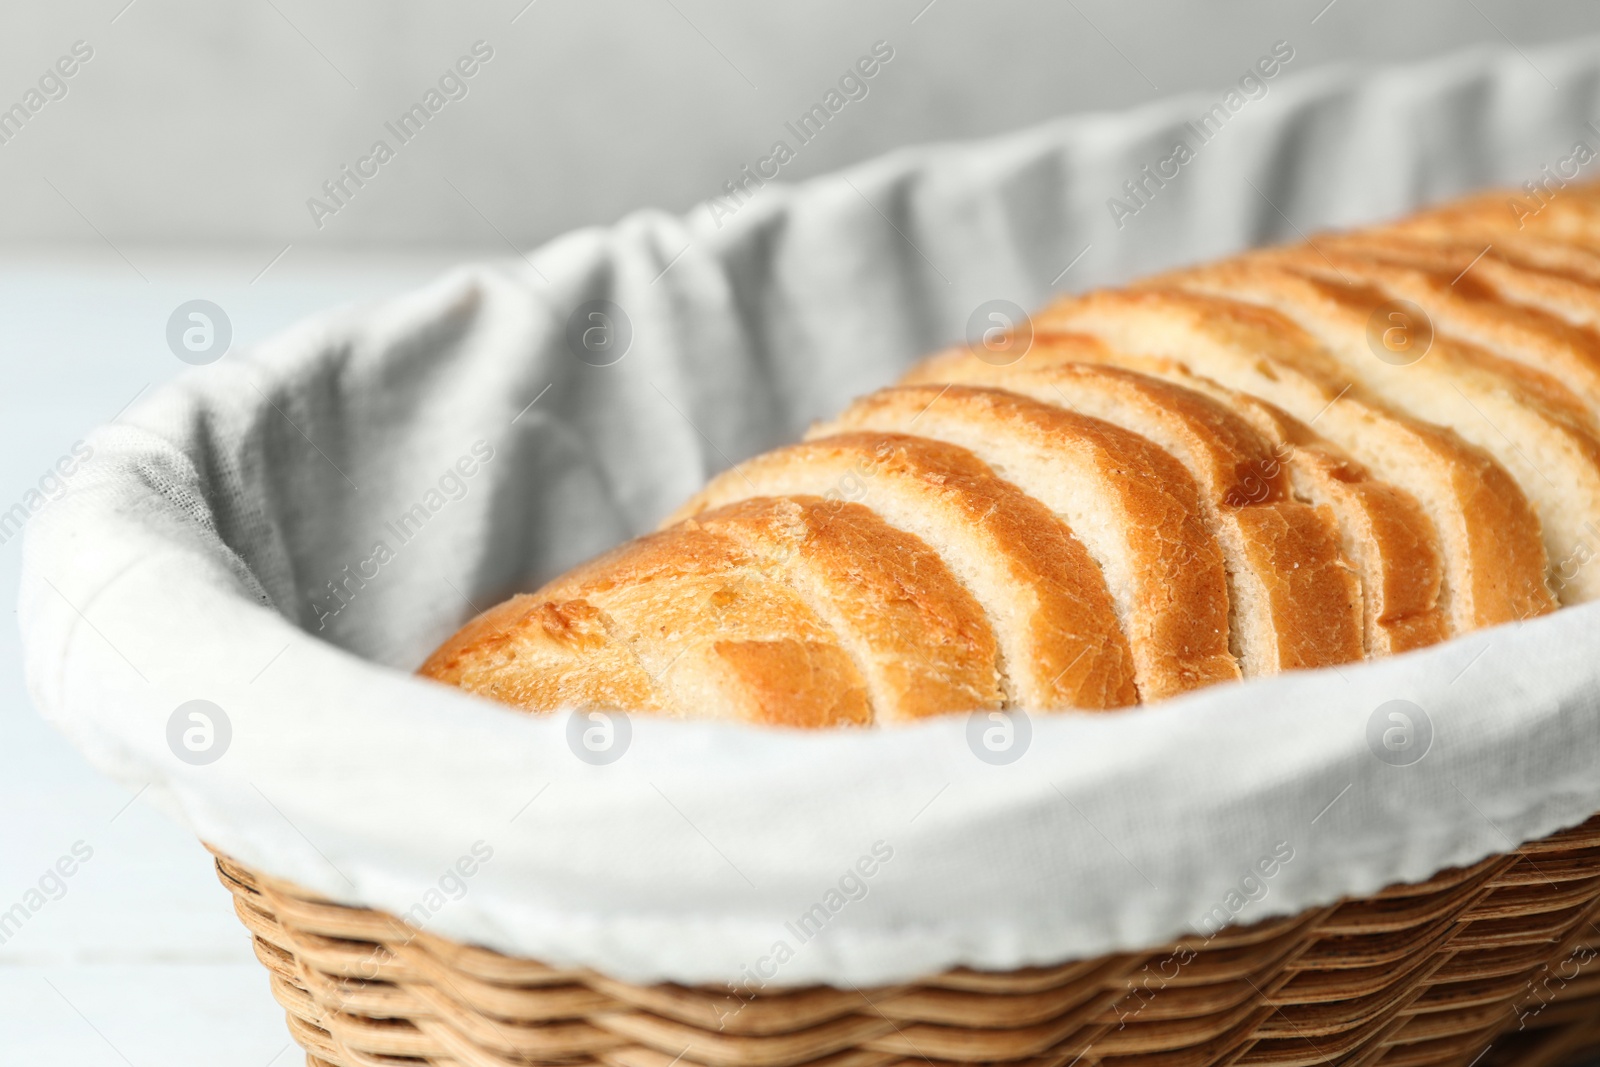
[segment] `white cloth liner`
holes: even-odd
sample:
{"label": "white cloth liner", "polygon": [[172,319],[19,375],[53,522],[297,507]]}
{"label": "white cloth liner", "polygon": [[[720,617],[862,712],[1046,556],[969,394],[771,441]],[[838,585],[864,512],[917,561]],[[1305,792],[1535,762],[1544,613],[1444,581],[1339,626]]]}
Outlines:
{"label": "white cloth liner", "polygon": [[[1530,53],[1477,53],[1406,70],[1281,76],[1119,231],[1105,204],[1222,91],[1117,115],[1080,117],[987,142],[911,150],[797,187],[768,186],[719,229],[703,207],[684,219],[649,212],[559,240],[518,262],[461,268],[422,291],[375,306],[334,312],[184,376],[91,437],[95,457],[29,526],[21,611],[31,688],[40,707],[95,763],[237,858],[340,900],[409,914],[435,933],[557,963],[581,963],[630,980],[883,983],[960,965],[1005,969],[1157,944],[1183,931],[1295,911],[1482,858],[1600,811],[1599,612],[1581,607],[1393,660],[1230,686],[1121,715],[1034,717],[1027,754],[1005,767],[974,758],[963,717],[893,731],[812,733],[633,718],[631,748],[614,764],[591,767],[568,750],[566,718],[520,715],[406,674],[471,612],[652,524],[717,468],[783,441],[962,333],[971,309],[994,296],[1038,306],[1064,267],[1089,246],[1058,288],[1076,288],[1325,226],[1380,218],[1491,181],[1521,183],[1586,139],[1600,75],[1600,42]],[[585,366],[563,341],[572,308],[604,296],[632,321],[632,348],[614,367]],[[212,765],[188,766],[168,750],[168,717],[196,697],[216,702],[232,723],[231,747]],[[1367,741],[1374,709],[1397,698],[1425,708],[1433,747],[1411,767],[1380,762]],[[394,553],[319,633],[327,583],[370,556],[378,539]],[[479,440],[494,449],[452,499],[426,495]],[[404,545],[390,526],[417,503],[443,503]],[[893,856],[858,883],[842,876],[877,844]],[[790,925],[820,902],[823,932],[803,942]]]}

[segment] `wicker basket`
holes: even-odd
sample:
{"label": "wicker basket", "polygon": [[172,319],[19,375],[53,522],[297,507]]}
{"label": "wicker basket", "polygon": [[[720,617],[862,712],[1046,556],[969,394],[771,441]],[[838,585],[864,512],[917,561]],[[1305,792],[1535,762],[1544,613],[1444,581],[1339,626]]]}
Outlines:
{"label": "wicker basket", "polygon": [[1600,815],[1584,824],[1474,865],[1297,915],[1178,941],[1161,949],[1009,972],[952,971],[914,983],[866,990],[817,987],[741,997],[730,989],[632,985],[583,969],[560,969],[452,942],[411,928],[390,915],[335,904],[217,856],[217,866],[311,1067],[394,1067],[419,1064],[502,1067],[548,1064],[606,1064],[615,1067],[857,1067],[1007,1063],[1025,1067],[1208,1067],[1235,1064],[1288,1067],[1321,1063],[1543,1067],[1571,1062],[1600,1050],[1600,948]]}

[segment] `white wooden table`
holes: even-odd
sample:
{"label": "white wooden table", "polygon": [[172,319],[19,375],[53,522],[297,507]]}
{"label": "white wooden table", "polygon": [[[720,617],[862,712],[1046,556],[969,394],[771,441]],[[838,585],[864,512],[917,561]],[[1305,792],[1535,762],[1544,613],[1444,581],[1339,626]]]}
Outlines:
{"label": "white wooden table", "polygon": [[[15,616],[0,632],[0,1063],[71,1067],[286,1067],[304,1062],[269,991],[267,977],[213,872],[209,856],[189,834],[129,791],[99,776],[35,711],[25,689]],[[260,339],[318,308],[405,291],[473,253],[316,256],[294,247],[261,273],[279,249],[190,255],[101,246],[69,251],[9,252],[0,259],[0,513],[18,501],[85,432],[184,368],[165,344],[166,319],[181,302],[200,297],[220,305],[231,319],[235,345]],[[77,844],[93,854],[65,880],[46,879],[45,903],[19,925],[3,918]],[[0,600],[15,612],[21,537],[0,544]]]}

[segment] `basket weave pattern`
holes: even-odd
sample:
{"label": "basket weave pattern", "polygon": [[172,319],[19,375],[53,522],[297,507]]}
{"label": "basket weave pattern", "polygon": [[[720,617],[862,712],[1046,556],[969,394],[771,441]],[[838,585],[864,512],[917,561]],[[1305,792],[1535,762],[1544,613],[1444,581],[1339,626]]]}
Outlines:
{"label": "basket weave pattern", "polygon": [[1280,1067],[1328,1063],[1414,1067],[1430,1065],[1542,1067],[1564,1063],[1600,1048],[1600,822],[1600,815],[1585,824],[1462,869],[1285,918],[1188,938],[1160,949],[1009,972],[953,971],[904,985],[863,990],[819,987],[740,996],[726,989],[631,985],[582,969],[561,969],[447,941],[380,912],[340,906],[217,856],[217,866],[311,1067],[525,1067],[549,1064],[604,1064],[616,1067],[849,1067],[1006,1063],[1026,1067],[1209,1067],[1235,1064]]}

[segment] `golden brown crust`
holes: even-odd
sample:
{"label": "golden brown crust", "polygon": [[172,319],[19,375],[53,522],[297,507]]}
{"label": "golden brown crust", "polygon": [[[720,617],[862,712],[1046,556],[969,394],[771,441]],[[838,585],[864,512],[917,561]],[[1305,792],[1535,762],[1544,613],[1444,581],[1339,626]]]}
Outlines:
{"label": "golden brown crust", "polygon": [[1396,261],[1438,273],[1469,287],[1481,287],[1502,301],[1526,305],[1556,316],[1572,326],[1591,328],[1600,320],[1600,256],[1584,248],[1521,234],[1497,234],[1476,240],[1457,234],[1430,234],[1378,229],[1322,239],[1334,248]]}
{"label": "golden brown crust", "polygon": [[1268,398],[1275,393],[1296,404],[1334,397],[1351,384],[1340,364],[1316,345],[1304,332],[1273,311],[1242,302],[1216,299],[1152,281],[1127,290],[1100,290],[1054,302],[1032,318],[1036,337],[1058,334],[1079,334],[1096,339],[1109,351],[1185,362],[1189,354],[1227,362],[1233,374],[1258,386],[1247,391]]}
{"label": "golden brown crust", "polygon": [[[1437,344],[1442,334],[1477,346],[1499,358],[1501,364],[1523,364],[1520,384],[1527,391],[1540,394],[1546,406],[1567,410],[1592,428],[1600,411],[1600,338],[1538,309],[1501,300],[1492,288],[1480,283],[1471,271],[1452,277],[1439,270],[1421,269],[1419,256],[1407,256],[1403,247],[1369,245],[1361,255],[1332,244],[1316,249],[1277,249],[1251,255],[1248,259],[1285,264],[1302,273],[1351,290],[1365,286],[1383,295],[1370,302],[1374,310],[1388,299],[1403,299],[1420,306],[1431,320]],[[1493,369],[1509,378],[1514,372],[1500,365]]]}
{"label": "golden brown crust", "polygon": [[612,638],[605,614],[583,600],[554,600],[524,594],[506,601],[471,620],[434,652],[417,673],[509,705],[537,712],[562,708],[663,710],[665,703],[654,683],[625,644]]}
{"label": "golden brown crust", "polygon": [[1043,505],[1000,478],[966,449],[907,435],[858,433],[811,441],[769,452],[717,477],[677,514],[687,517],[755,495],[818,495],[837,498],[843,485],[861,485],[861,501],[889,522],[932,545],[983,606],[998,639],[1009,699],[1033,710],[1114,708],[1136,702],[1133,659],[1102,576],[1082,545]]}
{"label": "golden brown crust", "polygon": [[[1197,517],[1223,555],[1227,572],[1234,641],[1247,675],[1352,661],[1363,656],[1360,582],[1342,555],[1333,518],[1290,497],[1287,474],[1270,441],[1215,400],[1148,376],[1110,367],[1076,363],[1036,367],[1027,360],[1009,367],[992,367],[974,358],[962,370],[961,381],[997,385],[1058,408],[1057,419],[1068,424],[1108,422],[1120,428],[1125,438],[1153,442],[1156,455],[1170,454],[1197,482]],[[1180,560],[1192,551],[1165,531],[1155,539]],[[1098,461],[1109,471],[1136,469],[1117,451]],[[1163,583],[1170,581],[1147,564],[1141,568]],[[1127,492],[1148,479],[1134,478]],[[1055,429],[1054,435],[1065,438],[1069,429]],[[947,404],[942,397],[931,411]]]}
{"label": "golden brown crust", "polygon": [[832,627],[866,679],[877,722],[907,721],[943,713],[998,708],[1003,704],[996,640],[980,606],[931,549],[919,539],[893,527],[861,504],[801,496],[790,498],[754,498],[701,514],[694,521],[707,531],[731,537],[787,579],[791,587]]}
{"label": "golden brown crust", "polygon": [[1298,497],[1330,510],[1338,524],[1344,554],[1362,574],[1364,616],[1364,646],[1370,657],[1389,655],[1437,643],[1448,637],[1448,622],[1438,603],[1443,570],[1442,552],[1433,525],[1415,498],[1402,489],[1373,477],[1365,467],[1313,431],[1311,427],[1263,400],[1184,374],[1182,384],[1228,405],[1273,442],[1275,458],[1282,459]]}
{"label": "golden brown crust", "polygon": [[1125,292],[1104,291],[1054,304],[1035,318],[1036,334],[1047,330],[1094,335],[1107,351],[1177,361],[1188,370],[1265,399],[1306,422],[1356,456],[1381,477],[1405,488],[1424,506],[1444,545],[1446,570],[1440,599],[1456,633],[1553,611],[1554,601],[1546,582],[1547,560],[1536,515],[1510,475],[1494,459],[1448,430],[1393,413],[1373,401],[1307,333],[1274,311],[1235,301],[1153,286]]}
{"label": "golden brown crust", "polygon": [[[1398,487],[1373,477],[1368,470],[1302,422],[1263,400],[1190,373],[1177,361],[1117,354],[1091,337],[1055,334],[1038,338],[1025,360],[1001,369],[990,365],[965,350],[952,350],[922,362],[905,375],[906,383],[1004,381],[1007,387],[1031,393],[1030,379],[1049,381],[1062,369],[1085,365],[1075,359],[1130,369],[1212,397],[1229,406],[1274,443],[1274,460],[1283,463],[1298,498],[1328,508],[1336,517],[1345,554],[1361,571],[1364,609],[1364,646],[1370,656],[1393,654],[1437,643],[1449,635],[1448,619],[1438,606],[1443,567],[1442,552],[1434,526],[1414,497]],[[1239,481],[1246,496],[1271,496],[1270,463],[1263,477],[1252,472]]]}
{"label": "golden brown crust", "polygon": [[1519,234],[1566,242],[1593,249],[1600,248],[1600,183],[1585,183],[1532,195],[1517,189],[1490,190],[1424,210],[1408,218],[1390,223],[1384,229],[1400,232],[1456,234]]}
{"label": "golden brown crust", "polygon": [[1222,550],[1204,525],[1198,487],[1180,464],[1152,444],[1110,424],[1003,391],[966,387],[923,386],[884,390],[856,401],[840,418],[813,431],[820,435],[858,430],[911,433],[964,447],[997,470],[1012,484],[1063,518],[1102,568],[1133,651],[1141,698],[1154,700],[1241,675],[1229,648],[1229,594]]}
{"label": "golden brown crust", "polygon": [[862,679],[852,662],[835,643],[773,635],[754,639],[715,639],[706,666],[708,683],[698,690],[710,704],[687,704],[692,708],[706,708],[708,718],[717,698],[731,694],[746,709],[741,718],[760,724],[808,728],[867,725],[874,720]]}
{"label": "golden brown crust", "polygon": [[[1438,328],[1425,351],[1401,354],[1406,363],[1380,358],[1388,350],[1374,344],[1371,323],[1388,315],[1392,306],[1389,294],[1368,285],[1332,277],[1321,270],[1301,270],[1305,260],[1283,256],[1245,258],[1171,275],[1171,284],[1272,307],[1314,335],[1326,351],[1339,359],[1352,378],[1399,412],[1450,428],[1492,456],[1512,475],[1539,515],[1548,558],[1566,559],[1600,519],[1600,440],[1591,432],[1585,407],[1569,390],[1545,376],[1459,340]],[[1567,601],[1580,602],[1600,597],[1600,571],[1589,570],[1562,590]]]}
{"label": "golden brown crust", "polygon": [[732,538],[686,523],[636,540],[544,587],[540,595],[553,600],[583,599],[606,613],[614,634],[628,643],[645,671],[668,698],[664,710],[671,714],[731,718],[778,725],[821,726],[870,723],[872,711],[865,681],[829,627],[783,583]]}
{"label": "golden brown crust", "polygon": [[1600,318],[1596,307],[1600,294],[1600,254],[1590,248],[1527,233],[1481,233],[1437,230],[1430,228],[1391,227],[1339,237],[1359,249],[1376,243],[1387,247],[1401,243],[1428,256],[1435,268],[1454,278],[1465,273],[1494,288],[1503,298],[1547,310],[1577,326],[1592,328]]}

